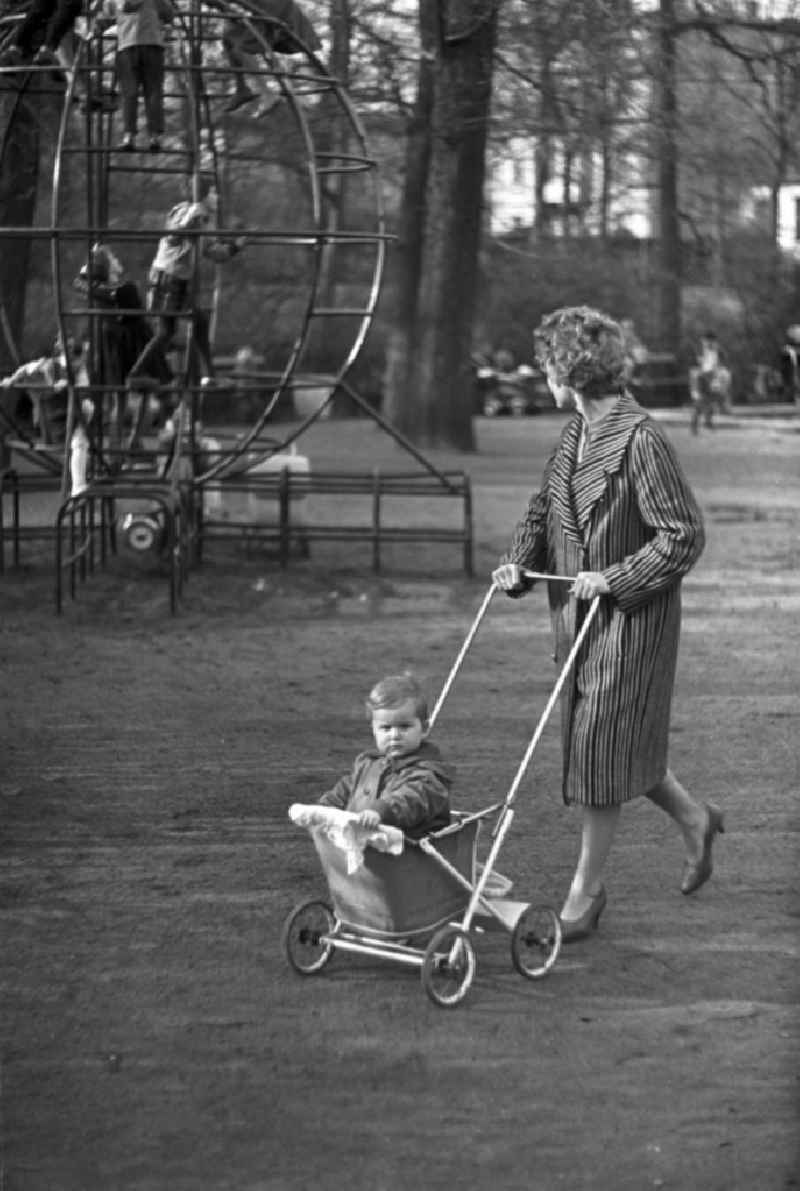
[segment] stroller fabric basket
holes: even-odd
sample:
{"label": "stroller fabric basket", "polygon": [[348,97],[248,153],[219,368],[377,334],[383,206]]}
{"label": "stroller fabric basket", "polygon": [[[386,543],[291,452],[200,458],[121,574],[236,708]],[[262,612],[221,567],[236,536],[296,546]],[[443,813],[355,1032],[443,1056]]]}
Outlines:
{"label": "stroller fabric basket", "polygon": [[[462,913],[469,902],[469,891],[462,888],[448,872],[419,848],[408,842],[402,855],[392,856],[367,848],[364,854],[364,864],[355,874],[347,874],[345,854],[322,834],[315,831],[312,835],[328,885],[335,912],[343,926],[381,936],[398,935],[406,936],[433,930]],[[473,820],[431,838],[437,850],[472,886],[475,880],[475,861],[480,821]]]}

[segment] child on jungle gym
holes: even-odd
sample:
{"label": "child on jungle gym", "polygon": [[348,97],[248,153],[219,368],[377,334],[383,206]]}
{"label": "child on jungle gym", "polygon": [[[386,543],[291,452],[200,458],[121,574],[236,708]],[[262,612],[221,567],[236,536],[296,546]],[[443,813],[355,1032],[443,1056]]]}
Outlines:
{"label": "child on jungle gym", "polygon": [[[203,200],[180,202],[171,209],[166,219],[167,234],[161,238],[149,272],[148,287],[148,311],[158,316],[158,330],[141,353],[128,374],[128,386],[135,389],[150,384],[157,386],[161,359],[172,343],[180,314],[188,315],[191,321],[193,346],[199,358],[201,373],[200,385],[207,386],[213,382],[214,374],[208,314],[197,303],[194,291],[196,276],[199,232],[208,230],[216,218],[218,203],[216,192],[212,189]],[[246,244],[246,236],[229,234],[212,236],[202,250],[204,255],[216,263],[223,263],[237,254]]]}

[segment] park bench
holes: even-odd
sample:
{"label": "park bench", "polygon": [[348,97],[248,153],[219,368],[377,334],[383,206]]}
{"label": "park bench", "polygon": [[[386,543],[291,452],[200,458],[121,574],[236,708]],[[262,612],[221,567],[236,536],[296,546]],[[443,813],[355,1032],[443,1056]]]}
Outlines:
{"label": "park bench", "polygon": [[[384,472],[379,468],[358,472],[297,471],[285,466],[273,472],[246,471],[217,477],[202,483],[202,499],[198,501],[197,544],[201,553],[206,540],[222,537],[237,537],[250,543],[277,544],[280,566],[287,567],[293,545],[306,557],[313,541],[369,541],[372,548],[372,570],[381,572],[383,545],[426,543],[458,546],[461,551],[465,574],[472,575],[473,563],[472,495],[469,476],[465,472],[409,473]],[[444,498],[461,502],[460,524],[443,526],[405,520],[402,525],[385,520],[386,501],[399,498],[404,502],[429,502]],[[331,499],[358,498],[357,505],[364,505],[356,519],[314,520],[304,507],[305,498],[312,496]],[[240,516],[221,517],[217,511],[225,505],[230,495],[239,493],[254,499]]]}

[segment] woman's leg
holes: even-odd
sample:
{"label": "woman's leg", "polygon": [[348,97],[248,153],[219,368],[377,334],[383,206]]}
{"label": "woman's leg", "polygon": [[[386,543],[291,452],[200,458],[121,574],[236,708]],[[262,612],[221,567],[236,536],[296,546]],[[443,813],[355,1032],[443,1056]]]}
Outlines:
{"label": "woman's leg", "polygon": [[715,834],[725,830],[721,810],[711,804],[702,804],[692,797],[669,769],[664,778],[645,795],[676,822],[684,838],[687,854],[682,886],[683,893],[691,893],[706,881],[712,873],[711,850]]}
{"label": "woman's leg", "polygon": [[580,918],[589,908],[594,897],[599,893],[604,866],[619,822],[620,805],[599,808],[583,807],[581,851],[573,880],[562,910],[561,917],[568,921]]}
{"label": "woman's leg", "polygon": [[667,770],[665,777],[644,795],[675,820],[683,835],[689,853],[698,851],[697,844],[707,824],[707,810],[693,798],[675,777],[671,770]]}

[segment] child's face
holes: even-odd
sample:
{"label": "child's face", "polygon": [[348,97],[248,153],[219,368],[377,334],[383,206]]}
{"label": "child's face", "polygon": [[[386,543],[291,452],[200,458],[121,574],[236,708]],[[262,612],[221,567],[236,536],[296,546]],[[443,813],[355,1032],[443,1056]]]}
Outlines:
{"label": "child's face", "polygon": [[381,754],[393,756],[403,756],[413,752],[418,748],[425,735],[425,727],[415,708],[413,700],[409,699],[397,707],[374,710],[372,714],[372,730],[376,745]]}

